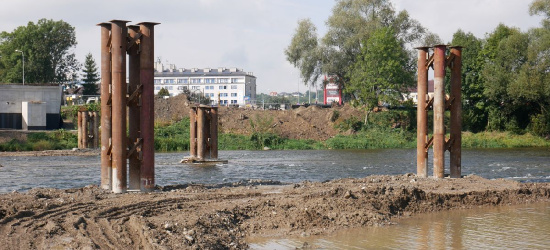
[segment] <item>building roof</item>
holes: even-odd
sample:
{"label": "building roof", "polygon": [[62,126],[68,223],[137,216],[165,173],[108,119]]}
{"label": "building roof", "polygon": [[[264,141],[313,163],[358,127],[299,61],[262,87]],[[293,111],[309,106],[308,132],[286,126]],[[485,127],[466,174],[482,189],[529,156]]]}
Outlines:
{"label": "building roof", "polygon": [[241,69],[233,68],[223,68],[213,69],[209,68],[201,69],[196,68],[188,69],[181,68],[177,69],[164,70],[161,72],[155,70],[154,76],[157,77],[199,77],[203,76],[212,77],[218,77],[223,76],[227,77],[238,76],[247,76],[251,77],[256,78],[251,72],[245,72]]}

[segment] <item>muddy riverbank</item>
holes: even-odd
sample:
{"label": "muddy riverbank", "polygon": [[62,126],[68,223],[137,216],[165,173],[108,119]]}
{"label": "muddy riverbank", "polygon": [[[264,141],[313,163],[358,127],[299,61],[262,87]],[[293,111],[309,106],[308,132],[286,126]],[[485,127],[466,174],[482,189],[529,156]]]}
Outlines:
{"label": "muddy riverbank", "polygon": [[550,183],[520,183],[508,180],[489,180],[476,176],[470,176],[460,179],[446,179],[418,178],[411,174],[396,176],[370,176],[359,179],[344,179],[325,182],[303,182],[291,185],[258,185],[263,182],[237,183],[233,186],[184,185],[159,187],[158,192],[146,194],[137,193],[113,194],[92,186],[69,190],[47,189],[33,189],[25,193],[0,194],[0,242],[5,248],[40,249],[64,248],[87,249],[105,248],[126,249],[132,248],[157,249],[191,249],[220,248],[239,249],[247,247],[246,236],[325,235],[342,229],[381,225],[390,225],[394,219],[435,211],[539,202],[550,200]]}

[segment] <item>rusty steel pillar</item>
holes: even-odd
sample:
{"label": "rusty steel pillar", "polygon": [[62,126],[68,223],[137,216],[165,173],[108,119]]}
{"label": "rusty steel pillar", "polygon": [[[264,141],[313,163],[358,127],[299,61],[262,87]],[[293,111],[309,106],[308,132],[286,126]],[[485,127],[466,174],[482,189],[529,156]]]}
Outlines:
{"label": "rusty steel pillar", "polygon": [[204,127],[205,125],[204,132],[205,130],[204,138],[206,147],[204,155],[205,156],[204,159],[210,159],[211,157],[211,131],[210,127],[211,123],[211,112],[210,108],[204,107],[203,108],[205,111],[205,120]]}
{"label": "rusty steel pillar", "polygon": [[195,159],[197,156],[197,107],[192,107],[190,110],[190,159]]}
{"label": "rusty steel pillar", "polygon": [[82,120],[81,122],[82,138],[82,148],[89,148],[89,128],[89,117],[88,112],[86,109],[80,108],[82,109],[78,112],[82,114],[81,116]]}
{"label": "rusty steel pillar", "polygon": [[82,141],[83,134],[82,127],[82,114],[79,109],[79,111],[77,113],[77,134],[78,148],[83,148]]}
{"label": "rusty steel pillar", "polygon": [[101,23],[97,25],[101,27],[101,83],[100,87],[101,95],[101,170],[101,188],[110,190],[112,185],[112,170],[110,149],[111,147],[111,105],[110,107],[111,99],[111,68],[110,37],[111,23]]}
{"label": "rusty steel pillar", "polygon": [[99,115],[97,111],[95,111],[92,113],[93,117],[93,124],[92,129],[93,127],[93,134],[92,132],[93,138],[93,148],[98,148],[99,146],[99,119],[100,119]]}
{"label": "rusty steel pillar", "polygon": [[451,48],[451,55],[452,59],[451,68],[451,89],[450,98],[451,102],[450,133],[450,139],[452,143],[450,149],[450,178],[461,178],[461,139],[462,117],[461,88],[461,71],[462,63],[461,56],[462,47],[458,46],[455,46]]}
{"label": "rusty steel pillar", "polygon": [[427,133],[428,129],[427,114],[427,105],[428,83],[428,72],[427,63],[429,48],[427,47],[418,47],[418,59],[417,64],[418,68],[417,77],[417,175],[421,177],[428,177],[428,169],[427,165],[428,161]]}
{"label": "rusty steel pillar", "polygon": [[210,109],[210,158],[213,159],[218,159],[218,109],[217,107],[213,107],[211,108]]}
{"label": "rusty steel pillar", "polygon": [[142,139],[142,148],[141,183],[141,191],[153,191],[155,187],[154,154],[154,26],[159,23],[147,22],[143,22],[139,24],[142,35],[140,45],[141,49],[140,54],[140,85],[142,85],[141,106],[140,134]]}
{"label": "rusty steel pillar", "polygon": [[203,161],[205,158],[207,145],[206,144],[207,137],[206,136],[207,132],[206,125],[207,118],[206,120],[206,114],[205,109],[201,107],[197,107],[197,156],[198,160]]}
{"label": "rusty steel pillar", "polygon": [[128,28],[129,37],[132,41],[127,49],[129,57],[129,79],[128,92],[129,96],[128,101],[128,127],[129,132],[128,137],[128,143],[130,150],[128,154],[129,166],[129,189],[134,190],[141,190],[140,184],[141,182],[141,148],[140,123],[141,111],[139,106],[141,93],[140,80],[140,66],[139,43],[137,43],[140,35],[140,27],[137,25],[130,25]]}
{"label": "rusty steel pillar", "polygon": [[434,48],[434,94],[433,108],[434,124],[433,133],[434,157],[433,162],[434,168],[433,173],[435,178],[444,178],[445,154],[445,128],[444,124],[445,102],[445,89],[444,84],[446,60],[445,59],[446,45],[436,45]]}
{"label": "rusty steel pillar", "polygon": [[119,20],[112,20],[111,34],[112,50],[112,128],[112,166],[113,174],[112,191],[116,193],[124,193],[127,189],[127,149],[126,126],[126,96],[127,92],[126,75],[126,61],[127,29],[126,25],[127,21]]}

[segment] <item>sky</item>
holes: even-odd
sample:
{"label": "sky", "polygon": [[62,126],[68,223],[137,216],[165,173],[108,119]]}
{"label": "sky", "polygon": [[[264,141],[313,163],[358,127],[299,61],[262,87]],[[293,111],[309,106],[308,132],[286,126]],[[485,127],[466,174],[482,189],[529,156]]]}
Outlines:
{"label": "sky", "polygon": [[[289,44],[300,19],[310,18],[316,26],[319,36],[323,36],[327,31],[326,22],[331,13],[336,0],[148,0],[99,0],[89,1],[67,0],[14,0],[3,2],[0,11],[0,31],[10,32],[20,26],[26,26],[29,21],[36,22],[42,18],[65,21],[75,28],[78,45],[73,49],[79,61],[83,64],[86,54],[91,53],[99,68],[100,58],[100,29],[96,24],[116,19],[132,21],[128,24],[136,24],[140,22],[157,22],[162,24],[155,27],[155,57],[160,59],[165,65],[174,64],[179,68],[229,68],[236,67],[252,73],[257,77],[257,93],[305,91],[309,88],[302,84],[296,69],[285,59],[284,50]],[[520,28],[523,31],[540,26],[541,17],[528,15],[528,7],[530,0],[391,0],[397,11],[406,10],[412,18],[417,20],[430,31],[439,35],[444,42],[449,42],[458,29],[469,32],[480,38],[493,31],[499,23]]]}

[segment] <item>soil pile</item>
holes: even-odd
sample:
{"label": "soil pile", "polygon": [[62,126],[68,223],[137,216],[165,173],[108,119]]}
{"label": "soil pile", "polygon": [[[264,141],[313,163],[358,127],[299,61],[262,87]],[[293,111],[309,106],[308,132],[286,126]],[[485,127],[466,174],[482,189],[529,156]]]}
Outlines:
{"label": "soil pile", "polygon": [[488,180],[472,175],[461,179],[448,179],[418,178],[411,174],[399,176],[371,176],[361,179],[344,179],[321,183],[307,182],[291,185],[257,185],[264,182],[239,183],[230,187],[215,187],[203,185],[168,186],[149,194],[134,193],[112,194],[93,186],[77,189],[64,190],[46,189],[34,189],[26,193],[13,193],[0,195],[0,242],[5,249],[94,249],[98,248],[115,249],[246,249],[245,236],[271,236],[325,234],[344,228],[391,224],[393,219],[420,213],[451,209],[459,209],[490,205],[502,205],[550,201],[550,183],[522,184],[506,180]]}
{"label": "soil pile", "polygon": [[[328,108],[321,108],[317,106],[301,107],[296,109],[286,110],[257,110],[246,108],[224,107],[219,107],[219,128],[221,132],[248,135],[253,133],[251,123],[258,124],[267,124],[260,128],[265,132],[272,132],[284,138],[299,139],[326,140],[336,135],[340,132],[334,128],[334,124],[353,116],[362,117],[364,112],[348,106]],[[166,99],[158,97],[155,100],[155,120],[160,122],[179,121],[184,117],[188,117],[191,104],[185,95],[180,95]]]}

